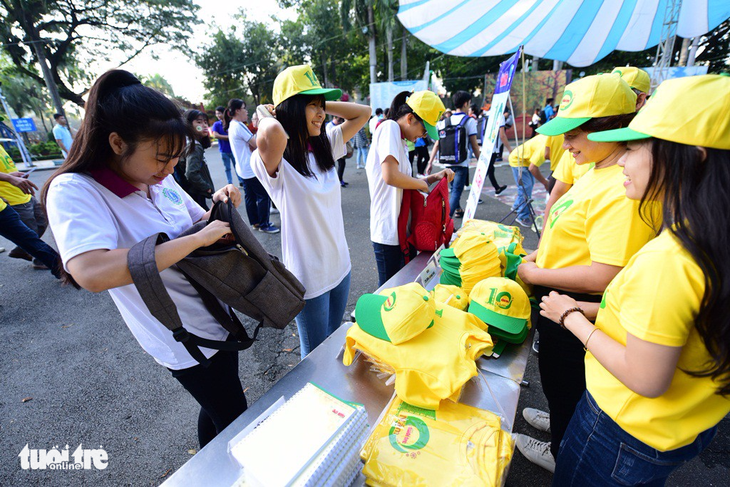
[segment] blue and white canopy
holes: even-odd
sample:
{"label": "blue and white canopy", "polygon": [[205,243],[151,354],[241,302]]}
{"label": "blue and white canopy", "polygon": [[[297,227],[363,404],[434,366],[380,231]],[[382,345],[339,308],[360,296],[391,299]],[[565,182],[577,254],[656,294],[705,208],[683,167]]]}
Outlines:
{"label": "blue and white canopy", "polygon": [[[588,66],[608,55],[613,50],[642,51],[658,44],[661,38],[666,8],[669,0],[400,0],[398,18],[409,31],[425,43],[449,55],[476,57],[502,55],[515,51],[519,45],[524,44],[526,54],[549,59],[565,61],[575,67]],[[680,37],[689,38],[705,34],[730,17],[730,0],[683,0],[676,32]]]}

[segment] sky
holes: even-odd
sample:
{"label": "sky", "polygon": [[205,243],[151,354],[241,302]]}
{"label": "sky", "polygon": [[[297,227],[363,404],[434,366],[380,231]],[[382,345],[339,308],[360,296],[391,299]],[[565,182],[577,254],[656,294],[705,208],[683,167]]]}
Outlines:
{"label": "sky", "polygon": [[[154,50],[160,59],[154,60],[149,49],[122,67],[140,75],[161,74],[171,85],[176,95],[181,96],[195,103],[203,101],[205,90],[203,83],[203,73],[187,56],[166,46],[155,46]],[[210,44],[205,37],[206,32],[211,32],[210,26],[213,22],[225,30],[235,22],[234,16],[241,8],[245,8],[248,18],[252,20],[267,21],[272,14],[284,19],[295,19],[297,14],[292,9],[284,10],[279,8],[276,0],[236,0],[225,2],[216,2],[209,0],[194,0],[201,7],[198,12],[200,23],[189,40],[193,49]]]}

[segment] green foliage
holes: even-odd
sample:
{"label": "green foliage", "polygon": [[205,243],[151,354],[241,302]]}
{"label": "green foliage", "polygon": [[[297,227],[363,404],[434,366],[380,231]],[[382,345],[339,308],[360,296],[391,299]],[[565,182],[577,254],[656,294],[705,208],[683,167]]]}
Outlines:
{"label": "green foliage", "polygon": [[[42,142],[34,144],[31,144],[26,147],[34,159],[39,159],[60,158],[62,155],[60,148],[56,142],[47,141],[49,142]],[[19,149],[15,146],[11,146],[8,152],[12,159],[16,162],[23,162]]]}
{"label": "green foliage", "polygon": [[196,20],[195,13],[199,7],[191,0],[87,0],[80,2],[61,0],[1,0],[0,5],[0,34],[3,40],[2,50],[9,55],[19,72],[43,84],[43,78],[30,67],[37,65],[38,57],[34,47],[40,47],[49,63],[52,76],[58,86],[60,96],[83,107],[81,93],[86,90],[74,91],[80,86],[88,86],[98,73],[89,72],[89,67],[100,60],[109,60],[112,52],[123,52],[128,55],[125,62],[133,58],[149,46],[165,43],[186,51],[186,41],[191,33],[192,23]]}
{"label": "green foliage", "polygon": [[161,74],[157,73],[149,76],[138,76],[141,82],[145,85],[171,97],[175,97],[174,91],[172,87],[166,79]]}

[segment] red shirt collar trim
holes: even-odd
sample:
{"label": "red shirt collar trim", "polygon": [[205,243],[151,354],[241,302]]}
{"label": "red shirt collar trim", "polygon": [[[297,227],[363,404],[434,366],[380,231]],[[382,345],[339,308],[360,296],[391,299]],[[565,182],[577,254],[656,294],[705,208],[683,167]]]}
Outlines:
{"label": "red shirt collar trim", "polygon": [[91,170],[90,175],[100,184],[120,198],[123,198],[139,190],[137,188],[126,181],[113,171],[107,167],[101,169]]}

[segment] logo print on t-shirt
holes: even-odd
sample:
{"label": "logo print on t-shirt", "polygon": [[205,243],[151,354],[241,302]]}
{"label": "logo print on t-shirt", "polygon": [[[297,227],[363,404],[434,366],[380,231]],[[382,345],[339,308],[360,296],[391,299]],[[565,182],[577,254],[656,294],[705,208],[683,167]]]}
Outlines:
{"label": "logo print on t-shirt", "polygon": [[174,204],[179,206],[183,204],[183,200],[176,190],[167,188],[163,188],[162,192],[164,196]]}
{"label": "logo print on t-shirt", "polygon": [[557,206],[552,209],[550,217],[550,228],[552,228],[560,216],[573,204],[574,200],[569,199]]}

